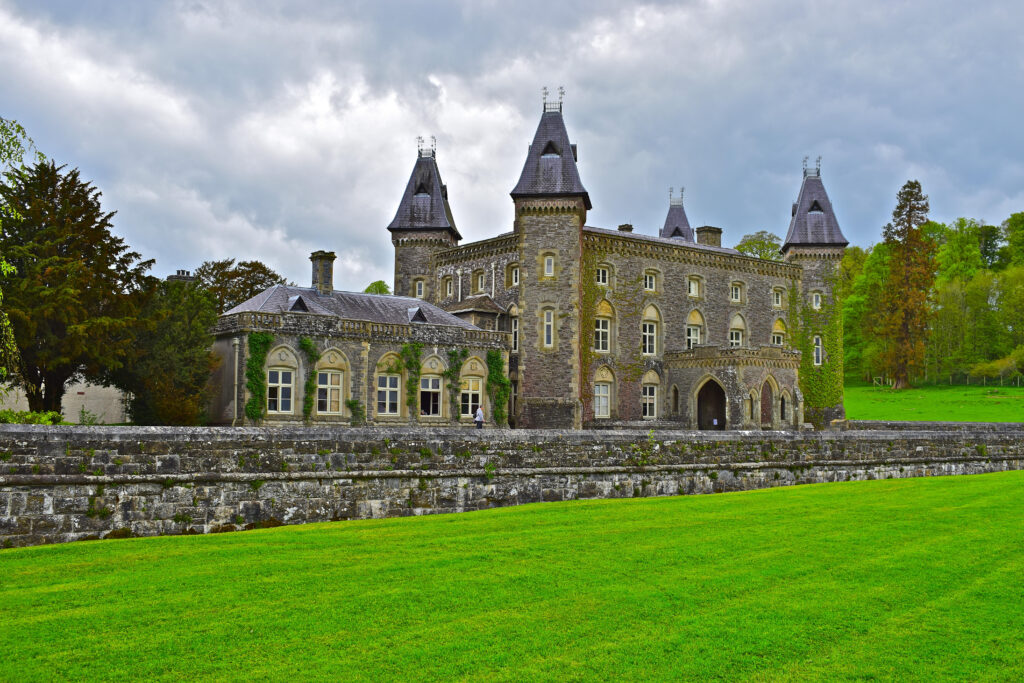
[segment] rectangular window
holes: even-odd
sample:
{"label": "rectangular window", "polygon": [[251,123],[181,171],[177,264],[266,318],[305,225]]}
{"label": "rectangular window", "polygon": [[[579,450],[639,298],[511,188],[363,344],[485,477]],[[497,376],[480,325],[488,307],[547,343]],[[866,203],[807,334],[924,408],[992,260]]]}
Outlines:
{"label": "rectangular window", "polygon": [[481,403],[481,390],[482,380],[478,378],[467,378],[462,382],[461,399],[461,416],[466,417],[473,417]]}
{"label": "rectangular window", "polygon": [[477,281],[477,290],[480,292],[484,291],[485,287],[485,275],[482,273],[478,274]]}
{"label": "rectangular window", "polygon": [[644,289],[647,291],[656,291],[656,276],[651,273],[645,273],[644,278]]}
{"label": "rectangular window", "polygon": [[688,297],[699,298],[699,280],[696,278],[690,278],[688,281]]}
{"label": "rectangular window", "polygon": [[657,387],[654,385],[642,385],[642,415],[643,419],[655,419],[657,416],[657,402],[656,398],[657,394]]}
{"label": "rectangular window", "polygon": [[453,282],[449,277],[446,281],[446,297],[451,297],[453,294]]}
{"label": "rectangular window", "polygon": [[731,301],[736,302],[741,302],[742,289],[740,284],[732,284],[730,288],[730,297]]}
{"label": "rectangular window", "polygon": [[512,317],[511,320],[512,344],[512,352],[518,352],[519,340],[519,321],[518,317]]}
{"label": "rectangular window", "polygon": [[782,346],[784,343],[784,335],[777,333],[773,333],[771,337],[771,341],[772,345]]}
{"label": "rectangular window", "polygon": [[729,331],[729,343],[730,347],[740,347],[742,344],[742,340],[743,334],[742,330],[734,330]]}
{"label": "rectangular window", "polygon": [[611,386],[607,383],[596,383],[594,397],[594,412],[596,418],[610,418],[610,392]]}
{"label": "rectangular window", "polygon": [[641,340],[642,354],[647,355],[656,355],[656,349],[657,324],[652,322],[644,322],[642,325],[642,336]]}
{"label": "rectangular window", "polygon": [[610,320],[600,318],[595,320],[594,350],[598,352],[609,352],[610,328]]}
{"label": "rectangular window", "polygon": [[380,375],[377,379],[377,415],[397,415],[399,412],[399,389],[400,377],[397,375]]}
{"label": "rectangular window", "polygon": [[517,382],[512,382],[511,385],[510,399],[509,414],[513,416],[516,416],[516,411],[518,399],[518,386]]}
{"label": "rectangular window", "polygon": [[322,371],[317,373],[317,412],[321,414],[341,414],[343,377],[342,372]]}
{"label": "rectangular window", "polygon": [[815,336],[813,339],[813,364],[816,366],[821,366],[823,355],[822,340],[820,336]]}
{"label": "rectangular window", "polygon": [[782,304],[782,290],[773,290],[773,306],[777,308],[781,308]]}
{"label": "rectangular window", "polygon": [[546,256],[544,259],[544,273],[546,277],[550,277],[554,276],[554,256]]}
{"label": "rectangular window", "polygon": [[268,370],[268,377],[267,412],[272,413],[292,413],[292,372],[287,370]]}
{"label": "rectangular window", "polygon": [[511,273],[511,282],[512,286],[519,286],[519,270],[518,266],[512,268]]}
{"label": "rectangular window", "polygon": [[695,346],[701,344],[701,327],[697,325],[688,325],[686,328],[686,348],[691,349]]}
{"label": "rectangular window", "polygon": [[423,281],[416,281],[416,298],[422,298],[424,294],[424,285]]}
{"label": "rectangular window", "polygon": [[821,307],[821,293],[815,291],[812,295],[812,306],[815,310],[819,310]]}
{"label": "rectangular window", "polygon": [[601,286],[607,286],[609,281],[609,276],[608,269],[604,268],[598,268],[596,272],[596,283]]}
{"label": "rectangular window", "polygon": [[543,332],[544,336],[544,347],[553,347],[553,341],[554,313],[551,309],[544,311],[544,322],[543,324],[544,328]]}
{"label": "rectangular window", "polygon": [[440,377],[432,376],[428,376],[420,378],[420,415],[425,416],[440,416],[440,400],[441,394],[440,381]]}

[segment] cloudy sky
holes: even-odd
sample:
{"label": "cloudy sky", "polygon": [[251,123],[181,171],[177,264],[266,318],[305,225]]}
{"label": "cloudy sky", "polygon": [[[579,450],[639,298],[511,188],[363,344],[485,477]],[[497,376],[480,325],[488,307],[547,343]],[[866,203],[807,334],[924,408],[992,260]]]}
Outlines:
{"label": "cloudy sky", "polygon": [[579,146],[580,172],[594,205],[588,224],[608,228],[631,221],[639,232],[654,234],[665,218],[669,186],[683,186],[691,224],[721,226],[725,245],[763,228],[784,236],[801,178],[801,158],[822,156],[822,175],[848,240],[865,246],[879,240],[903,181],[918,178],[931,199],[932,217],[945,222],[962,215],[997,223],[1024,207],[1024,90],[1023,3],[1018,0],[800,1],[711,0],[671,3],[487,1],[463,2],[164,2],[0,0],[0,116],[21,121],[46,156],[80,169],[103,193],[104,208],[117,211],[116,229],[164,275],[217,258],[260,259],[298,284],[308,284],[310,251],[337,251],[336,287],[358,290],[374,279],[392,280],[392,251],[387,230],[416,157],[416,135],[437,137],[438,159],[458,227],[467,241],[511,230],[513,188],[541,112],[541,87],[566,87],[564,112],[570,136]]}

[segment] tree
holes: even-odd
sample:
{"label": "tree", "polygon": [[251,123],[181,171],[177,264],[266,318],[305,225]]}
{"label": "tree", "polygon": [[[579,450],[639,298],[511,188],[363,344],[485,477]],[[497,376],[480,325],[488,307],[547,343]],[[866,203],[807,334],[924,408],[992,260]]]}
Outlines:
{"label": "tree", "polygon": [[780,252],[781,246],[781,238],[773,233],[763,230],[752,234],[745,234],[735,248],[738,251],[745,254],[768,260],[782,261]]}
{"label": "tree", "polygon": [[113,213],[102,212],[99,190],[81,179],[77,169],[68,171],[52,162],[40,161],[30,168],[9,170],[0,186],[0,201],[15,211],[18,217],[5,219],[0,230],[0,250],[16,271],[5,294],[5,306],[22,360],[13,379],[25,390],[31,411],[59,410],[67,381],[76,376],[96,377],[106,370],[120,367],[132,343],[131,333],[142,288],[152,261],[139,261],[140,255],[129,250],[122,239],[111,234]]}
{"label": "tree", "polygon": [[1024,211],[1013,214],[1003,222],[1002,227],[1004,238],[1007,244],[1003,249],[1003,256],[1002,261],[1007,265],[1024,266]]}
{"label": "tree", "polygon": [[1000,259],[1000,252],[1003,238],[1001,227],[993,225],[979,225],[978,230],[978,238],[979,248],[985,268],[994,269],[999,265]]}
{"label": "tree", "polygon": [[217,303],[217,312],[222,313],[251,298],[262,291],[276,284],[287,284],[285,279],[260,261],[241,261],[236,265],[234,259],[226,259],[218,261],[206,261],[194,272],[198,283],[213,294]]}
{"label": "tree", "polygon": [[893,379],[895,389],[909,388],[911,377],[923,367],[929,318],[928,297],[934,281],[934,242],[927,238],[921,228],[927,221],[929,205],[918,181],[910,180],[899,191],[891,222],[883,228],[883,237],[891,252],[888,285],[885,290],[882,308],[884,313],[880,333],[887,340],[886,365]]}
{"label": "tree", "polygon": [[378,280],[369,284],[364,291],[363,293],[385,295],[390,295],[391,291],[389,285],[383,280]]}
{"label": "tree", "polygon": [[980,224],[973,219],[959,218],[945,230],[946,240],[938,249],[936,258],[938,266],[937,281],[941,283],[956,279],[966,282],[972,279],[977,272],[983,268],[984,264],[979,244]]}
{"label": "tree", "polygon": [[214,339],[211,331],[217,320],[217,304],[214,295],[193,282],[159,281],[153,279],[138,319],[130,359],[118,369],[108,374],[105,380],[130,394],[129,413],[134,423],[148,425],[191,425],[201,423],[205,416],[211,392],[210,378],[217,362],[211,350]]}
{"label": "tree", "polygon": [[879,303],[882,299],[889,279],[890,259],[890,247],[883,243],[875,245],[868,251],[861,271],[854,280],[847,295],[842,300],[844,339],[844,369],[846,374],[868,380],[884,371],[884,357],[888,348],[887,340],[879,335],[882,317]]}

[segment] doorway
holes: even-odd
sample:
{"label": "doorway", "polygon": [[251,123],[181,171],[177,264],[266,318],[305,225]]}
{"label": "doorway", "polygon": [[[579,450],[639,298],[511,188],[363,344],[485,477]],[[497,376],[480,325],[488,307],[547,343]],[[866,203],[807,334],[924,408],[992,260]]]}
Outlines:
{"label": "doorway", "polygon": [[700,389],[697,396],[697,405],[698,429],[705,430],[724,430],[726,423],[726,401],[724,389],[714,379],[709,379]]}

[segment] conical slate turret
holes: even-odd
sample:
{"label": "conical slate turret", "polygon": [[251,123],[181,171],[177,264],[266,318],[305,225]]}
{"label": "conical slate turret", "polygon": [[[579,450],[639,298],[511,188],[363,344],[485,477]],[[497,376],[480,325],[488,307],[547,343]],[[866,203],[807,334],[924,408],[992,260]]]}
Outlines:
{"label": "conical slate turret", "polygon": [[529,151],[519,181],[511,193],[513,199],[536,197],[582,196],[587,210],[592,208],[589,196],[580,179],[576,163],[576,146],[570,143],[561,111],[561,104],[547,103]]}
{"label": "conical slate turret", "polygon": [[660,234],[661,238],[671,238],[689,242],[695,242],[694,235],[683,206],[683,197],[681,192],[679,198],[673,197],[670,192],[670,204],[668,213],[663,227]]}
{"label": "conical slate turret", "polygon": [[453,219],[447,196],[446,186],[442,183],[435,156],[434,149],[421,149],[394,218],[388,226],[388,231],[403,230],[449,230],[456,240],[461,240]]}
{"label": "conical slate turret", "polygon": [[820,167],[812,169],[805,167],[803,181],[797,201],[793,206],[792,218],[782,250],[784,252],[791,246],[846,246],[848,242],[842,233],[820,176]]}

